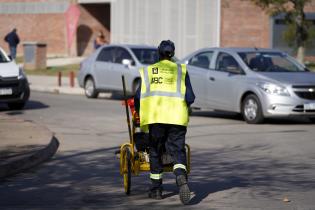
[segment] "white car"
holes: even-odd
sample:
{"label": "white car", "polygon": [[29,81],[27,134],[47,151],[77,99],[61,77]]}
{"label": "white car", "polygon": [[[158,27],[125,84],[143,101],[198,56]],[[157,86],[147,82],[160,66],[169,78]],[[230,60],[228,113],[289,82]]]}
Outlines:
{"label": "white car", "polygon": [[14,60],[13,60],[5,53],[3,49],[0,48],[0,103],[6,103],[10,109],[22,109],[25,105],[29,98],[30,94],[30,90],[27,78],[22,69],[22,68],[17,65]]}
{"label": "white car", "polygon": [[78,74],[78,80],[80,87],[85,88],[85,93],[88,98],[96,98],[100,92],[107,91],[123,91],[121,75],[125,75],[127,93],[134,94],[140,84],[140,77],[139,68],[158,62],[158,52],[156,47],[143,45],[106,45],[101,47],[81,63],[80,70]]}

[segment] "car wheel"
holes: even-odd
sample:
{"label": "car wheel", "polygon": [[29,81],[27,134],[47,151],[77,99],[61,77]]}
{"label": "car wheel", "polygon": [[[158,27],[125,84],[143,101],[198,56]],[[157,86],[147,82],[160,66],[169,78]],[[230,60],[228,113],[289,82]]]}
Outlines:
{"label": "car wheel", "polygon": [[251,95],[246,96],[242,103],[242,114],[245,121],[250,124],[259,124],[263,122],[264,121],[264,117],[262,111],[261,105],[259,100],[257,96],[253,94],[249,94]]}
{"label": "car wheel", "polygon": [[133,83],[132,94],[135,95],[136,94],[136,90],[137,91],[141,84],[141,80],[140,79],[136,79],[136,81],[135,79]]}
{"label": "car wheel", "polygon": [[98,94],[97,90],[95,88],[95,84],[93,78],[90,77],[86,79],[84,87],[85,93],[85,94],[87,97],[88,98],[97,98]]}
{"label": "car wheel", "polygon": [[21,101],[13,102],[7,104],[10,110],[19,110],[23,109],[29,98],[30,94],[30,89],[28,85],[26,85],[24,93],[23,98]]}
{"label": "car wheel", "polygon": [[312,122],[310,123],[315,123],[315,117],[311,117],[308,119]]}

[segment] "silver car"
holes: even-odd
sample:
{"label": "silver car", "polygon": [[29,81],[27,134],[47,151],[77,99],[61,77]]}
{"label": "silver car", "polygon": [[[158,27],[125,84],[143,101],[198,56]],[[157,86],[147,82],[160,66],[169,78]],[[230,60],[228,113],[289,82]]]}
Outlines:
{"label": "silver car", "polygon": [[80,87],[85,88],[85,93],[88,98],[96,98],[100,92],[109,91],[123,91],[121,75],[125,76],[127,94],[134,94],[140,84],[140,79],[139,68],[152,64],[158,61],[158,53],[156,47],[143,45],[107,45],[101,47],[81,63],[80,70],[78,74],[78,80]]}
{"label": "silver car", "polygon": [[196,95],[196,99],[192,108],[217,110],[221,110],[241,113],[246,122],[252,124],[262,123],[265,118],[274,117],[286,117],[294,115],[300,115],[309,117],[313,122],[315,115],[315,73],[308,70],[307,68],[285,53],[280,51],[270,49],[244,48],[207,48],[196,51],[185,58],[180,62],[188,64],[188,69],[193,89]]}

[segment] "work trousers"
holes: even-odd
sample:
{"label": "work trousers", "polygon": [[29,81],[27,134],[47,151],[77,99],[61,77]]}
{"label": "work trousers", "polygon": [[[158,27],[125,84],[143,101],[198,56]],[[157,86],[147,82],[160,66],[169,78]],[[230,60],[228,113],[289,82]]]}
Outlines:
{"label": "work trousers", "polygon": [[[187,162],[186,160],[185,141],[185,137],[187,130],[186,126],[175,125],[169,124],[150,124],[149,127],[150,142],[149,146],[150,164],[152,187],[151,189],[158,188],[161,186],[162,182],[163,165],[162,162],[162,154],[166,152],[167,154],[171,155],[173,162],[174,166],[178,165],[183,166],[184,167],[174,168],[174,173],[176,176],[181,175],[186,175],[186,170],[182,168],[186,167]],[[162,175],[159,177],[154,177],[154,175]]]}

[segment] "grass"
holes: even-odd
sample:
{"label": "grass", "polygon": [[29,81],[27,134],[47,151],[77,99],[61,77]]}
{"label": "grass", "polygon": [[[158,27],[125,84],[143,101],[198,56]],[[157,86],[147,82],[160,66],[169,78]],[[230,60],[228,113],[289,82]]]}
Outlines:
{"label": "grass", "polygon": [[38,75],[53,76],[57,76],[59,71],[60,72],[61,72],[63,76],[69,76],[70,72],[74,72],[76,76],[79,69],[79,65],[81,64],[72,64],[70,65],[59,66],[47,67],[46,69],[42,69],[28,70],[24,69],[25,73],[28,75]]}
{"label": "grass", "polygon": [[306,64],[307,68],[314,72],[315,72],[315,63],[308,63],[310,64]]}

